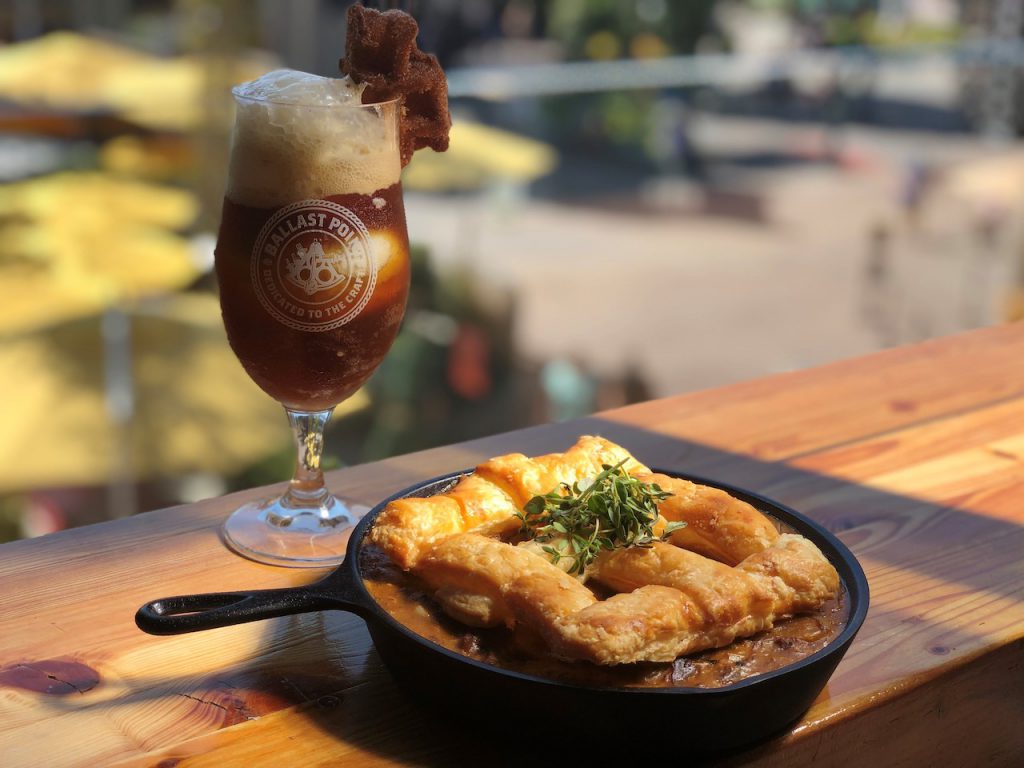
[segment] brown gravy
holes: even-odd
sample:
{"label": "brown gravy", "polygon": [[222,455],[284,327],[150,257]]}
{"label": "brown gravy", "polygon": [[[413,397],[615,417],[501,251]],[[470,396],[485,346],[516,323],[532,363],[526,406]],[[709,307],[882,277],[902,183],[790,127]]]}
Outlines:
{"label": "brown gravy", "polygon": [[644,687],[719,688],[789,665],[822,649],[841,633],[848,620],[849,606],[844,592],[824,605],[818,613],[797,616],[779,622],[772,629],[734,642],[728,646],[682,657],[671,663],[642,663],[604,667],[584,662],[564,662],[545,655],[538,639],[503,629],[474,629],[448,618],[430,598],[426,587],[413,576],[400,570],[376,547],[365,542],[359,557],[366,588],[381,607],[402,624],[432,642],[473,659],[513,671],[575,684],[603,687]]}

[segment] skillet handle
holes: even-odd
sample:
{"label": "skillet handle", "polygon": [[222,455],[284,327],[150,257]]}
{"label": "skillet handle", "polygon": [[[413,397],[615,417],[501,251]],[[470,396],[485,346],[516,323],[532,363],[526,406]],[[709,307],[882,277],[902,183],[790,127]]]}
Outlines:
{"label": "skillet handle", "polygon": [[144,604],[136,613],[135,620],[138,627],[149,634],[160,635],[172,635],[221,627],[282,616],[348,606],[318,590],[314,586],[306,587],[177,596],[158,599]]}

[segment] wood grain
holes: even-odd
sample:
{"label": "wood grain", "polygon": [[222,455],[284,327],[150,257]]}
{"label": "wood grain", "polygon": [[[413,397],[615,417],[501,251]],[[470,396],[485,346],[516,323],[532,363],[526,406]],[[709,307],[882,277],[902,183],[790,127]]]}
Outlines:
{"label": "wood grain", "polygon": [[[1024,327],[1005,326],[814,369],[607,412],[576,422],[534,428],[331,473],[332,487],[367,505],[406,485],[510,450],[532,453],[564,449],[581,432],[596,432],[622,442],[652,465],[704,474],[759,490],[823,522],[852,547],[866,568],[873,596],[869,619],[823,694],[795,729],[730,764],[765,765],[848,765],[851,753],[880,765],[1020,765],[1024,759],[1021,719],[1024,687],[1024,360]],[[317,579],[318,572],[272,568],[240,559],[223,548],[216,529],[230,509],[266,488],[0,547],[0,766],[137,766],[384,765],[534,762],[431,718],[409,702],[381,665],[361,620],[339,612],[290,617],[185,636],[158,638],[139,633],[131,619],[140,603],[169,594],[297,585]]]}

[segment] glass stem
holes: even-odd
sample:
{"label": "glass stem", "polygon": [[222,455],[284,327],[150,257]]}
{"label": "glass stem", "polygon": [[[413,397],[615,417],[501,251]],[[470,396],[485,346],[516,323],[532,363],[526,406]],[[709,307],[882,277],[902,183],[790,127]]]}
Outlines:
{"label": "glass stem", "polygon": [[307,509],[322,509],[329,493],[325,485],[321,464],[324,429],[333,412],[333,408],[321,411],[299,411],[286,408],[287,415],[294,435],[297,451],[296,469],[288,490],[281,499],[281,506],[298,510]]}

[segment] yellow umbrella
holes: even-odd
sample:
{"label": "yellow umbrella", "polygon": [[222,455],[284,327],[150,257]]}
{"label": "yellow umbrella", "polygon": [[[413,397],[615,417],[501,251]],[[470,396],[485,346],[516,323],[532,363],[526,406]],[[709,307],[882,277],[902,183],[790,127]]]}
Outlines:
{"label": "yellow umbrella", "polygon": [[110,305],[186,287],[202,272],[187,241],[173,232],[187,227],[196,216],[196,198],[186,191],[126,180],[95,173],[64,173],[0,187],[0,335],[19,332],[100,310]]}
{"label": "yellow umbrella", "polygon": [[[120,427],[112,417],[101,318],[82,318],[38,332],[0,341],[0,400],[4,405],[4,426],[0,433],[0,492],[69,485],[96,485],[127,476],[140,479],[194,472],[233,473],[289,444],[288,431],[281,406],[259,390],[244,372],[226,342],[216,298],[205,294],[181,294],[144,307],[130,315],[130,355],[128,379],[134,414],[129,424]],[[362,391],[341,406],[337,414],[344,415],[366,406],[368,398]],[[122,466],[126,456],[130,466]]]}
{"label": "yellow umbrella", "polygon": [[547,144],[502,130],[467,120],[456,120],[451,127],[449,150],[443,153],[418,152],[403,174],[403,185],[409,189],[434,190],[472,189],[496,180],[525,183],[545,175],[553,170],[557,163],[557,152]]}
{"label": "yellow umbrella", "polygon": [[[123,46],[71,32],[54,32],[32,40],[0,48],[0,96],[21,104],[76,111],[109,110],[140,126],[162,131],[185,131],[196,127],[203,122],[203,102],[201,95],[207,79],[206,63],[195,57],[160,58]],[[229,63],[228,81],[239,82],[256,77],[268,68],[266,61],[240,59]]]}
{"label": "yellow umbrella", "polygon": [[60,108],[81,109],[94,109],[101,106],[99,96],[107,87],[108,81],[119,72],[146,65],[153,57],[123,46],[71,32],[56,32],[0,48],[0,95],[11,100]]}

